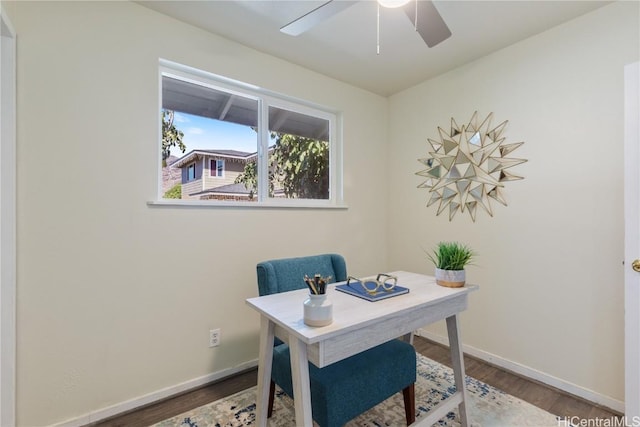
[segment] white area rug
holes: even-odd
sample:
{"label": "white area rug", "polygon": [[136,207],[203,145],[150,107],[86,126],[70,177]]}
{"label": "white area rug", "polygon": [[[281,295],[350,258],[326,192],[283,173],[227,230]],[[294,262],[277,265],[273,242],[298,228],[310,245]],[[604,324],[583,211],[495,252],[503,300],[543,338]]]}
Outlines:
{"label": "white area rug", "polygon": [[[466,386],[470,396],[469,415],[471,425],[479,427],[517,427],[522,426],[555,427],[559,425],[556,416],[471,377],[466,377]],[[256,388],[252,387],[236,394],[200,407],[154,425],[153,427],[235,427],[255,425],[255,414]],[[439,402],[455,392],[454,377],[451,369],[418,354],[416,392],[416,405],[417,423]],[[348,423],[347,427],[361,427],[402,426],[406,425],[402,393],[397,394]],[[293,401],[277,388],[273,416],[269,421],[269,426],[295,426]],[[436,426],[460,426],[457,409],[438,422]]]}

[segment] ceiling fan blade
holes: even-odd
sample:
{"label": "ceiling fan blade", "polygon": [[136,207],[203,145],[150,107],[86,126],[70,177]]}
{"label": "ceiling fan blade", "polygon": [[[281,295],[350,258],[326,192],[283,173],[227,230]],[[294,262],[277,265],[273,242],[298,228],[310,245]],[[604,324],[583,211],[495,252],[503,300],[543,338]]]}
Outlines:
{"label": "ceiling fan blade", "polygon": [[[423,39],[428,47],[433,47],[450,37],[452,33],[437,10],[435,6],[431,0],[415,0],[404,6],[404,11],[411,21],[412,24],[417,23],[417,31]],[[416,1],[417,5],[418,16],[416,22]]]}
{"label": "ceiling fan blade", "polygon": [[349,7],[354,5],[358,1],[351,1],[331,0],[280,28],[281,32],[294,36],[299,35],[309,30],[317,24]]}

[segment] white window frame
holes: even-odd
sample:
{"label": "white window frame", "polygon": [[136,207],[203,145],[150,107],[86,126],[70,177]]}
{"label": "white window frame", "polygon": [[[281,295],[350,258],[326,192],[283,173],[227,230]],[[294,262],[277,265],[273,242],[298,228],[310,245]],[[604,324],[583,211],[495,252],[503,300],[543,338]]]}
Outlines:
{"label": "white window frame", "polygon": [[[210,177],[219,178],[224,178],[225,174],[225,160],[223,159],[208,159],[210,160],[209,165],[210,173]],[[222,173],[218,174],[218,167],[220,163],[221,165],[221,172]],[[215,161],[215,168],[211,168],[211,164]]]}
{"label": "white window frame", "polygon": [[[162,189],[162,169],[158,167],[158,184],[157,199],[149,202],[148,205],[174,205],[262,207],[325,208],[346,208],[343,198],[342,126],[342,114],[337,110],[267,90],[254,85],[248,84],[166,60],[161,59],[158,73],[159,89],[159,112],[162,108],[162,76],[169,77],[254,99],[258,101],[258,131],[257,155],[259,183],[258,181],[257,201],[197,200],[164,199]],[[329,163],[330,185],[328,199],[277,198],[269,197],[268,192],[268,168],[268,146],[269,142],[268,121],[269,107],[281,108],[327,120],[329,124]],[[157,154],[157,164],[161,165],[161,134],[158,135]],[[156,114],[159,118],[157,130],[161,130],[160,114]]]}

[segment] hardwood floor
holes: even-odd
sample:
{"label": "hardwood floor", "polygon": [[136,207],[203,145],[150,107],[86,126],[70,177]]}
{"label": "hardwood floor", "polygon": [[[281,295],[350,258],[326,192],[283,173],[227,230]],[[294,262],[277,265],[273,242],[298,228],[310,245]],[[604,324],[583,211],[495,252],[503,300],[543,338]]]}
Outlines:
{"label": "hardwood floor", "polygon": [[[517,375],[478,359],[465,355],[465,374],[484,382],[560,417],[587,419],[603,418],[622,417],[619,413],[597,406],[590,402],[544,384]],[[416,337],[414,344],[416,350],[425,356],[442,364],[451,367],[449,352],[448,348],[421,337]]]}
{"label": "hardwood floor", "polygon": [[[506,371],[482,361],[465,355],[466,374],[482,381],[558,416],[571,418],[576,417],[587,420],[621,417],[618,413],[596,406],[591,403],[558,390]],[[88,425],[94,427],[145,427],[171,417],[253,386],[257,384],[257,370],[254,369],[232,377],[145,407],[107,420]],[[423,355],[447,366],[451,366],[449,350],[445,347],[421,337],[415,337],[414,344],[417,351]]]}

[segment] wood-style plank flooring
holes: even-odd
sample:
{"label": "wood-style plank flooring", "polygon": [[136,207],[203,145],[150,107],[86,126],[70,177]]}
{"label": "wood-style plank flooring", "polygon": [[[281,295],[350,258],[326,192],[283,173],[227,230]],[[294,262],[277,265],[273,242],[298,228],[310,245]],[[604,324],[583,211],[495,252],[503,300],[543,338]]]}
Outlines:
{"label": "wood-style plank flooring", "polygon": [[[466,374],[482,381],[558,416],[571,418],[576,417],[588,420],[618,417],[621,415],[553,388],[506,371],[480,360],[465,355],[465,364]],[[248,371],[203,387],[98,423],[89,424],[93,427],[145,427],[256,385],[257,381],[257,370],[253,369]],[[421,337],[415,337],[414,344],[418,352],[425,356],[450,367],[450,354],[448,348]]]}

